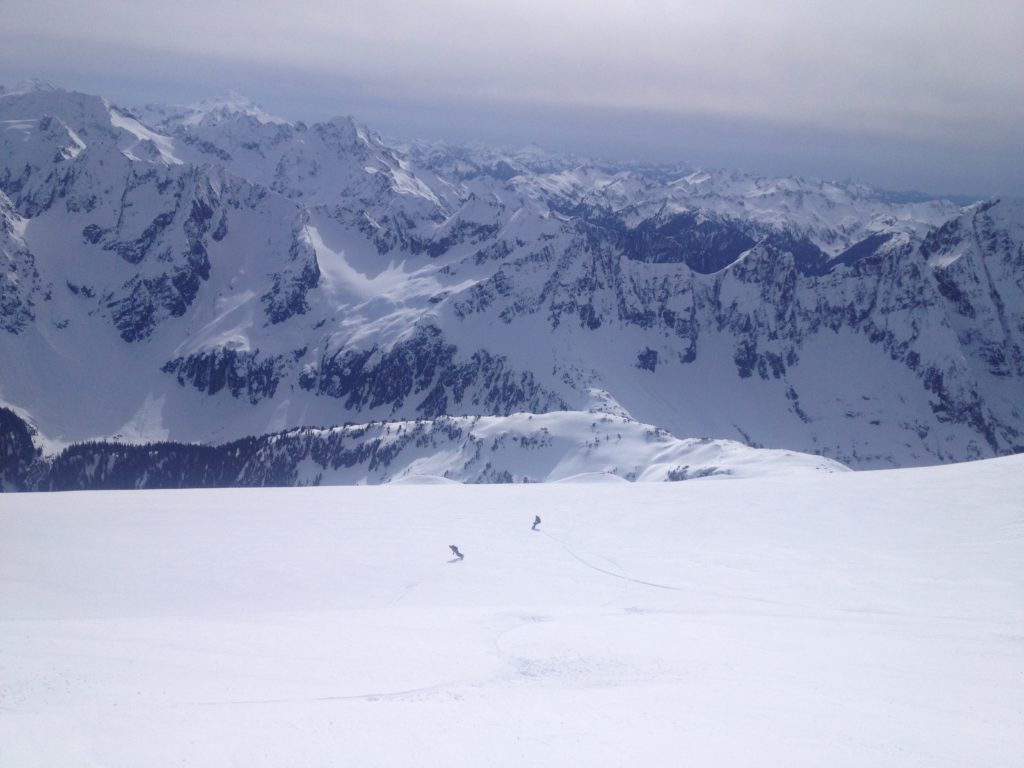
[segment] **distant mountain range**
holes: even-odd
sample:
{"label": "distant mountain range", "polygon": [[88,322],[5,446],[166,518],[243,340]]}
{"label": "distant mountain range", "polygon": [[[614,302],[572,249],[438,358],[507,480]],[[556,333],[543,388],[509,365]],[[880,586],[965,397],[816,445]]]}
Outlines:
{"label": "distant mountain range", "polygon": [[[531,148],[517,152],[386,141],[348,117],[310,125],[275,118],[241,97],[183,107],[124,108],[97,96],[34,85],[0,90],[0,380],[7,487],[31,485],[25,467],[49,461],[71,442],[224,444],[339,425],[455,419],[564,411],[567,422],[596,410],[684,438],[713,438],[825,456],[855,468],[908,466],[1002,455],[1024,450],[1024,201],[990,200],[969,205],[841,183],[675,167],[651,167],[578,161]],[[381,481],[389,476],[321,473],[322,482]],[[317,472],[298,471],[266,482],[316,482]],[[546,472],[504,467],[515,479],[549,479]],[[35,458],[13,462],[23,430]],[[457,479],[479,479],[482,474],[448,468]]]}

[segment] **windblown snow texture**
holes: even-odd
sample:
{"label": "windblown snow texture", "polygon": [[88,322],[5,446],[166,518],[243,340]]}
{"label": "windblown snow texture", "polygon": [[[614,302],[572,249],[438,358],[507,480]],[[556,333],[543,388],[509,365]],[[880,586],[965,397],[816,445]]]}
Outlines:
{"label": "windblown snow texture", "polygon": [[[0,735],[4,767],[115,766],[452,766],[828,766],[832,768],[972,768],[1016,765],[1023,751],[1024,575],[1022,571],[1024,455],[941,467],[633,485],[407,486],[21,494],[2,499],[0,571]],[[466,556],[450,566],[452,543]],[[545,521],[538,531],[529,531],[535,513]]]}

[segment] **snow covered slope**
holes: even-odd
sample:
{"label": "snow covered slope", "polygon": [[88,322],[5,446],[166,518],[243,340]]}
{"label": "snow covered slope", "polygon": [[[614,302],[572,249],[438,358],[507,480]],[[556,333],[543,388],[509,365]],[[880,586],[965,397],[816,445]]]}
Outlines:
{"label": "snow covered slope", "polygon": [[631,417],[683,437],[719,438],[827,456],[856,467],[927,464],[1012,453],[1024,446],[1024,209],[1015,201],[992,201],[963,209],[947,201],[895,198],[862,185],[679,168],[627,167],[565,159],[533,149],[517,152],[387,142],[348,117],[310,125],[274,117],[239,96],[189,107],[125,108],[92,96],[47,87],[0,92],[0,356],[0,402],[29,413],[43,435],[62,443],[94,439],[219,443],[307,426],[587,409],[592,389],[606,390]]}
{"label": "snow covered slope", "polygon": [[[296,765],[685,766],[811,768],[1010,768],[1024,753],[1024,644],[1024,513],[1024,456],[936,468],[665,484],[458,486],[33,494],[6,496],[0,508],[0,660],[0,735],[5,765],[27,768],[62,766]],[[449,543],[458,545],[466,559],[449,564]]]}

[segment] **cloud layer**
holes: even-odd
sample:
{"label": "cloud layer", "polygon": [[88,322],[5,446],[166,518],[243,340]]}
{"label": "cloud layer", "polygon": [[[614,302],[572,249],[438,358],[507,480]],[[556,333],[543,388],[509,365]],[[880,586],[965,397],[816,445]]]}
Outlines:
{"label": "cloud layer", "polygon": [[163,78],[192,60],[219,62],[224,66],[275,69],[317,81],[349,84],[362,93],[384,94],[395,103],[443,103],[469,108],[564,110],[574,108],[799,127],[855,137],[883,137],[979,147],[991,152],[1019,150],[1024,127],[1023,4],[1017,0],[870,0],[845,4],[805,0],[719,0],[715,4],[640,0],[627,4],[602,0],[524,0],[502,5],[465,0],[347,2],[304,0],[284,6],[264,0],[180,0],[174,4],[129,0],[6,0],[0,41],[8,50],[5,63],[25,69],[34,55],[51,68],[97,65],[97,52],[118,50],[141,78]]}

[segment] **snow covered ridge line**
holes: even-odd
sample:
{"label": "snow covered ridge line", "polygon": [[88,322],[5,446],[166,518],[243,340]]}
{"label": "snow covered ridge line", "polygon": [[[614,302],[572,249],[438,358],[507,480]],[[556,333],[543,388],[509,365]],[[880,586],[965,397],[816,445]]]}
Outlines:
{"label": "snow covered ridge line", "polygon": [[848,471],[837,462],[794,452],[754,449],[729,440],[693,439],[681,440],[660,429],[621,416],[595,412],[562,412],[543,414],[517,414],[507,417],[441,417],[431,420],[382,422],[326,428],[300,428],[213,446],[164,442],[138,445],[116,442],[79,443],[47,458],[33,444],[34,430],[9,410],[0,408],[1,445],[0,486],[3,490],[61,491],[72,490],[379,484],[398,482],[512,483],[576,481],[661,482],[713,477],[749,477],[771,474]]}

